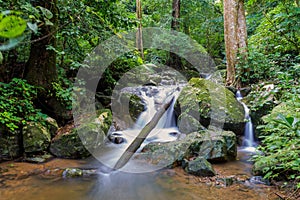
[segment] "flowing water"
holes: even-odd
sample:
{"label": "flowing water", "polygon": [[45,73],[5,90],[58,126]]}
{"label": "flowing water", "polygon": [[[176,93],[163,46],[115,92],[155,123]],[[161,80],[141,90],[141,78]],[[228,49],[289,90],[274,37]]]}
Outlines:
{"label": "flowing water", "polygon": [[[213,166],[218,175],[212,178],[198,177],[186,174],[182,168],[154,170],[141,163],[131,161],[120,171],[110,171],[106,168],[113,166],[120,156],[139,132],[151,119],[160,105],[172,96],[178,96],[179,92],[178,88],[169,88],[164,89],[162,93],[159,92],[154,95],[150,95],[153,88],[149,88],[140,94],[146,105],[145,111],[141,114],[136,123],[132,128],[125,130],[111,133],[124,139],[124,143],[118,144],[108,141],[95,160],[93,157],[88,160],[69,160],[55,159],[45,164],[13,163],[0,163],[0,200],[66,200],[70,199],[75,200],[161,200],[169,199],[178,200],[231,200],[240,199],[257,200],[276,199],[274,193],[274,188],[264,185],[256,185],[249,181],[251,176],[251,164],[247,160],[250,154],[246,152],[239,152],[237,161],[215,164]],[[176,140],[180,134],[176,126],[174,111],[175,100],[146,140],[143,145],[155,141],[169,141]],[[63,170],[68,167],[72,167],[86,169],[95,169],[96,173],[90,175],[72,178],[66,178],[61,176]],[[245,147],[254,147],[255,143],[251,126],[247,126],[248,131],[245,131],[245,139],[243,143]],[[227,186],[220,184],[225,177],[232,177],[236,182]],[[246,113],[246,118],[249,118],[248,123],[252,124],[246,107],[243,103]]]}
{"label": "flowing water", "polygon": [[3,200],[99,200],[162,200],[170,199],[175,200],[233,200],[241,199],[254,200],[275,200],[277,196],[273,193],[277,191],[272,187],[264,185],[256,185],[247,180],[242,182],[250,177],[251,164],[246,161],[244,156],[240,154],[238,161],[216,164],[213,166],[218,174],[219,178],[231,176],[235,177],[238,181],[232,185],[225,187],[218,184],[218,178],[202,178],[186,174],[181,168],[167,169],[149,173],[134,174],[123,172],[116,172],[110,175],[102,173],[99,169],[97,174],[87,176],[71,178],[65,178],[61,176],[61,169],[68,167],[92,168],[100,166],[96,160],[68,160],[56,159],[44,164],[16,163],[1,163],[0,168],[4,171],[2,176],[0,172],[0,199]]}
{"label": "flowing water", "polygon": [[240,100],[244,99],[239,90],[238,90],[236,94],[236,97],[239,102],[243,105],[245,113],[245,118],[246,122],[244,132],[244,136],[242,144],[242,149],[248,151],[254,152],[256,149],[257,143],[256,145],[254,134],[254,130],[252,120],[251,122],[250,110],[245,103]]}
{"label": "flowing water", "polygon": [[[121,144],[116,144],[113,142],[108,140],[94,155],[100,162],[109,168],[113,168],[115,164],[121,156],[145,126],[148,122],[149,123],[155,114],[164,103],[169,102],[173,97],[173,100],[170,106],[158,122],[154,129],[150,132],[148,136],[137,151],[136,156],[141,151],[144,146],[151,142],[167,142],[176,140],[180,135],[179,131],[176,124],[176,119],[174,111],[174,107],[176,100],[180,93],[180,86],[144,86],[140,88],[127,88],[123,89],[126,91],[135,90],[133,92],[137,90],[139,91],[139,95],[145,104],[145,110],[141,113],[133,127],[125,130],[119,131],[113,131],[108,133],[109,138],[113,138],[118,137]],[[122,171],[138,173],[141,172],[146,172],[153,171],[157,169],[157,167],[144,164],[139,161],[132,159],[122,168]]]}

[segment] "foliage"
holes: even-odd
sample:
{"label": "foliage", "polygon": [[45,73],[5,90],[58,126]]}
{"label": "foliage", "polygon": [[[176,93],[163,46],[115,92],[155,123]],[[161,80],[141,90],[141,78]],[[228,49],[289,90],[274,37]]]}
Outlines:
{"label": "foliage", "polygon": [[37,94],[36,90],[33,86],[29,84],[24,80],[14,78],[10,83],[4,83],[0,82],[0,94],[1,92],[0,101],[0,124],[4,125],[12,131],[18,128],[21,124],[25,124],[27,120],[28,121],[38,121],[42,117],[47,117],[38,111],[40,110],[35,109],[33,102]]}
{"label": "foliage", "polygon": [[264,116],[265,125],[260,126],[264,134],[261,136],[263,145],[258,148],[262,153],[262,155],[256,155],[254,158],[256,168],[263,171],[265,178],[280,179],[296,180],[300,183],[300,150],[299,146],[300,140],[300,99],[298,96],[294,96],[294,98],[274,108],[271,114],[265,117]]}

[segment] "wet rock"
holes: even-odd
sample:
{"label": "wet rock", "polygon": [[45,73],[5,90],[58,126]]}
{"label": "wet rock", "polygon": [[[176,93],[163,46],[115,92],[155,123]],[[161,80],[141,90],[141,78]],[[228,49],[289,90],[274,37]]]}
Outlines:
{"label": "wet rock", "polygon": [[62,175],[64,178],[68,178],[84,176],[96,175],[97,174],[97,170],[95,169],[86,169],[72,168],[68,168],[63,171]]}
{"label": "wet rock", "polygon": [[220,133],[217,133],[210,130],[206,130],[188,134],[186,137],[180,140],[171,142],[163,143],[156,142],[154,143],[150,143],[144,147],[142,151],[144,152],[141,157],[149,161],[153,164],[157,165],[168,166],[168,167],[175,166],[181,163],[186,159],[188,160],[195,157],[202,157],[209,160],[214,161],[224,161],[231,160],[236,158],[237,147],[236,142],[236,137],[234,133],[229,131],[224,131]]}
{"label": "wet rock", "polygon": [[81,158],[85,158],[90,156],[90,151],[92,151],[101,145],[104,140],[105,135],[101,128],[99,124],[95,123],[91,123],[87,124],[84,124],[77,128],[74,128],[66,132],[63,132],[57,135],[52,141],[50,147],[50,152],[54,155],[58,157],[65,158],[74,158],[76,159]]}
{"label": "wet rock", "polygon": [[254,176],[252,177],[251,177],[249,181],[251,182],[249,183],[257,184],[270,185],[270,184],[269,180],[265,179],[261,176]]}
{"label": "wet rock", "polygon": [[122,134],[117,132],[114,132],[108,136],[108,139],[112,142],[116,144],[120,144],[124,142],[125,140],[122,136]]}
{"label": "wet rock", "polygon": [[74,177],[83,176],[83,171],[82,169],[74,168],[68,168],[64,170],[62,175],[64,176],[62,177]]}
{"label": "wet rock", "polygon": [[23,144],[25,153],[33,153],[47,151],[48,148],[50,144],[51,139],[51,135],[50,132],[46,126],[36,122],[29,122],[24,126],[22,130],[23,138]]}
{"label": "wet rock", "polygon": [[224,124],[223,129],[232,131],[238,135],[242,135],[245,123],[244,120],[244,109],[242,105],[235,99],[235,95],[223,86],[201,78],[193,78],[189,81],[189,85],[184,88],[180,95],[178,99],[178,103],[181,109],[181,114],[186,113],[184,114],[190,115],[199,120],[199,121],[203,126],[208,127],[211,123],[211,116],[213,116],[213,120],[215,124]]}
{"label": "wet rock", "polygon": [[0,126],[0,162],[3,160],[10,160],[18,157],[21,156],[21,147],[20,149],[21,143],[21,139],[20,134],[21,134],[20,130],[16,130],[12,131],[3,126]]}
{"label": "wet rock", "polygon": [[229,131],[223,131],[220,133],[216,133],[210,130],[206,131],[198,132],[194,133],[191,139],[191,143],[187,155],[190,157],[194,156],[198,156],[206,158],[207,160],[216,161],[224,161],[236,159],[237,151],[236,137],[234,133]]}
{"label": "wet rock", "polygon": [[233,176],[229,176],[231,177],[227,177],[217,178],[217,180],[218,182],[225,187],[229,187],[230,186],[234,183],[235,179],[235,177]]}
{"label": "wet rock", "polygon": [[190,174],[192,174],[198,176],[214,176],[216,174],[210,163],[204,158],[202,157],[197,157],[196,159],[191,161],[187,162],[185,169],[186,172]]}
{"label": "wet rock", "polygon": [[53,156],[49,154],[45,154],[43,155],[35,155],[32,157],[26,157],[24,160],[31,163],[43,163],[48,161],[53,158]]}

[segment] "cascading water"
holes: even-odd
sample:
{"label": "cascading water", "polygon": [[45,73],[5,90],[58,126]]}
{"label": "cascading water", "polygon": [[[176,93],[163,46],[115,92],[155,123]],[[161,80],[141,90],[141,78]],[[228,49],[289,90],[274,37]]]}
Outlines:
{"label": "cascading water", "polygon": [[[110,141],[106,142],[99,151],[99,155],[96,155],[97,159],[107,166],[112,168],[117,161],[145,126],[153,117],[160,107],[167,102],[173,97],[175,97],[167,111],[163,115],[159,121],[156,126],[149,134],[141,146],[137,151],[137,153],[140,153],[144,146],[151,142],[168,142],[176,140],[181,135],[176,124],[176,119],[174,111],[174,107],[176,100],[180,93],[180,87],[176,86],[172,86],[142,86],[138,88],[126,88],[125,92],[136,94],[140,97],[145,104],[145,110],[141,113],[133,127],[124,130],[118,131],[113,131],[107,134]],[[121,169],[124,171],[130,171],[134,168],[146,172],[147,170],[152,171],[150,168],[153,166],[148,166],[140,165],[141,163],[136,164],[134,159],[132,159]]]}
{"label": "cascading water", "polygon": [[236,99],[243,105],[245,113],[245,117],[246,123],[244,131],[244,136],[242,144],[242,148],[245,150],[251,151],[255,151],[257,145],[255,141],[254,134],[253,124],[252,123],[250,114],[250,110],[245,103],[241,101],[243,98],[240,91],[238,90],[236,94]]}

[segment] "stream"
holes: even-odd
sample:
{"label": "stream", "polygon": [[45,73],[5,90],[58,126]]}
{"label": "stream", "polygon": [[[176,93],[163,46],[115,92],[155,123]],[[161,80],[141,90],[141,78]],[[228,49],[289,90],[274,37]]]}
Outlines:
{"label": "stream", "polygon": [[[68,199],[77,200],[144,200],[160,199],[163,200],[167,199],[182,200],[190,199],[201,200],[221,199],[228,200],[242,199],[259,200],[276,199],[275,188],[262,184],[255,184],[250,181],[251,173],[251,163],[248,162],[249,154],[242,152],[238,152],[238,160],[225,163],[214,164],[213,166],[217,173],[217,177],[198,177],[185,173],[182,168],[168,169],[164,169],[156,172],[135,174],[123,172],[117,172],[108,176],[100,171],[90,175],[75,177],[62,177],[62,171],[66,168],[98,169],[100,163],[96,160],[91,158],[86,160],[74,160],[54,159],[44,164],[33,164],[21,162],[5,162],[0,164],[0,200],[53,200],[64,200]],[[225,177],[230,177],[234,180],[232,184],[224,185],[222,181]]]}
{"label": "stream", "polygon": [[[84,160],[76,160],[54,159],[48,162],[40,164],[34,164],[22,162],[8,162],[0,163],[0,200],[65,200],[69,199],[76,200],[162,200],[170,199],[177,200],[233,200],[237,199],[256,200],[276,199],[275,192],[279,192],[273,187],[267,185],[251,176],[251,171],[252,165],[248,160],[253,152],[245,151],[243,146],[238,153],[237,160],[233,161],[213,164],[215,170],[217,175],[213,177],[200,177],[187,174],[180,166],[173,169],[160,168],[156,170],[146,168],[146,166],[132,161],[126,163],[125,167],[120,170],[105,172],[107,167],[112,168],[120,156],[126,149],[140,131],[152,118],[158,107],[167,99],[171,96],[179,96],[179,91],[178,86],[175,87],[161,87],[158,92],[157,88],[146,87],[141,89],[140,95],[146,103],[145,111],[142,113],[133,127],[120,131],[113,131],[108,135],[120,138],[123,142],[115,143],[108,140],[103,146],[101,150],[91,158]],[[180,133],[176,125],[174,113],[174,101],[170,107],[165,113],[146,139],[140,149],[148,143],[157,141],[162,142],[173,141],[180,137]],[[66,170],[72,170],[84,169],[86,173],[70,176],[66,175]],[[244,146],[252,147],[252,143]]]}

